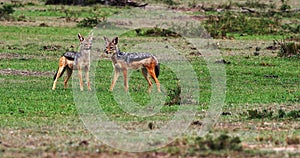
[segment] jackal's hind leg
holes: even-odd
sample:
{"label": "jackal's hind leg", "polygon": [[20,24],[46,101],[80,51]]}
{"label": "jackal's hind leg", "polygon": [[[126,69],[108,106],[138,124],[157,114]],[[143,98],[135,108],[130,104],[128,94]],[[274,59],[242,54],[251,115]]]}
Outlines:
{"label": "jackal's hind leg", "polygon": [[116,69],[115,67],[114,71],[114,75],[111,86],[110,87],[110,91],[113,91],[113,89],[118,78],[120,73],[119,69]]}
{"label": "jackal's hind leg", "polygon": [[64,67],[59,67],[57,71],[56,76],[54,80],[52,90],[55,90],[56,88],[56,86],[58,79],[62,74],[64,70]]}
{"label": "jackal's hind leg", "polygon": [[83,84],[82,75],[82,71],[81,67],[78,66],[77,69],[78,67],[78,74],[80,86],[80,90],[83,91]]}
{"label": "jackal's hind leg", "polygon": [[57,72],[54,78],[54,80],[52,90],[55,90],[56,89],[56,85],[58,80],[58,78],[60,78],[64,72],[66,67],[66,59],[65,57],[61,57],[59,60],[59,64]]}
{"label": "jackal's hind leg", "polygon": [[149,77],[148,78],[148,73],[146,68],[142,68],[142,73],[146,80],[147,80],[149,86],[148,89],[149,94],[150,93],[152,88],[152,83]]}
{"label": "jackal's hind leg", "polygon": [[64,86],[65,90],[67,87],[67,83],[70,78],[72,74],[72,69],[71,69],[67,67],[67,75],[64,81]]}
{"label": "jackal's hind leg", "polygon": [[156,83],[158,92],[161,92],[160,88],[160,84],[156,76],[154,69],[148,69],[147,68],[148,72],[155,82]]}

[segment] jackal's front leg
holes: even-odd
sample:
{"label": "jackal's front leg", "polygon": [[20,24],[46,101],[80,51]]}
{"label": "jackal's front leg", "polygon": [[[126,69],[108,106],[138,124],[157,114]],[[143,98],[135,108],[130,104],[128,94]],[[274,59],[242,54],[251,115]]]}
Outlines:
{"label": "jackal's front leg", "polygon": [[123,69],[122,72],[123,70],[124,83],[124,87],[126,92],[128,92],[128,84],[127,73],[127,69]]}
{"label": "jackal's front leg", "polygon": [[120,71],[118,70],[120,69],[115,68],[114,71],[114,75],[111,86],[110,87],[110,91],[113,91],[113,89],[117,80],[119,76]]}
{"label": "jackal's front leg", "polygon": [[82,76],[82,72],[81,68],[78,68],[78,74],[80,86],[80,90],[83,91],[83,83]]}
{"label": "jackal's front leg", "polygon": [[88,90],[91,91],[90,83],[89,76],[89,68],[86,68],[85,70],[86,72],[85,77],[86,75],[86,79]]}

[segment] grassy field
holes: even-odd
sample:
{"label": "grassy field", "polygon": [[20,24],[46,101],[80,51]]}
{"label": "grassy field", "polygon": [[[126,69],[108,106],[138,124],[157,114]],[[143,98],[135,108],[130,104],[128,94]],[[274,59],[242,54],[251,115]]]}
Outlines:
{"label": "grassy field", "polygon": [[[213,87],[209,70],[203,56],[179,37],[154,36],[145,34],[139,35],[134,33],[122,35],[120,39],[120,49],[126,51],[140,43],[147,42],[156,42],[175,47],[182,53],[193,67],[199,82],[199,97],[196,114],[185,133],[179,136],[176,140],[161,148],[151,151],[136,153],[114,149],[96,139],[82,119],[75,103],[76,99],[72,87],[74,82],[70,81],[68,89],[63,89],[63,79],[60,79],[56,90],[52,91],[53,76],[58,66],[58,59],[64,51],[78,51],[78,43],[77,34],[88,35],[92,28],[86,27],[78,27],[78,23],[87,18],[108,18],[130,8],[112,7],[100,5],[88,6],[80,6],[44,5],[39,1],[24,2],[24,5],[14,6],[15,11],[10,16],[9,20],[0,20],[0,80],[1,84],[0,117],[0,157],[106,157],[110,156],[121,157],[256,157],[299,157],[300,151],[300,84],[299,56],[289,57],[278,57],[281,48],[270,50],[265,48],[273,45],[273,39],[279,40],[288,36],[299,37],[299,33],[288,32],[283,36],[281,31],[273,34],[261,34],[243,35],[239,32],[229,33],[223,38],[217,38],[212,40],[217,47],[223,59],[214,63],[224,65],[226,72],[226,87],[225,102],[221,111],[216,111],[221,115],[206,135],[200,137],[196,134],[203,126],[204,119],[209,109]],[[108,90],[111,82],[113,68],[110,59],[99,49],[94,69],[93,92],[97,97],[102,109],[110,119],[126,129],[142,131],[149,131],[162,128],[183,105],[180,105],[180,94],[179,79],[169,66],[162,64],[159,79],[164,88],[165,99],[157,114],[145,117],[134,116],[122,109],[116,100],[114,94]],[[129,84],[129,91],[133,101],[137,103],[133,109],[137,110],[145,108],[153,96],[147,93],[147,84],[140,71],[132,71]],[[203,21],[213,14],[219,14],[214,11],[201,12],[183,8],[190,7],[195,1],[178,2],[177,8],[172,7],[174,11],[186,11],[192,18],[204,16]],[[167,6],[168,0],[163,5],[157,1],[145,1],[150,3],[149,8]],[[293,22],[299,22],[295,17],[299,16],[299,13],[290,17],[285,17],[284,23]],[[220,6],[229,2],[220,2],[212,4],[208,3],[207,6]],[[291,1],[293,8],[299,8],[298,1]],[[122,89],[122,79],[120,77],[117,88]],[[105,46],[102,38],[97,40],[98,44]],[[157,93],[154,87],[152,93]],[[297,37],[293,41],[297,42]]]}

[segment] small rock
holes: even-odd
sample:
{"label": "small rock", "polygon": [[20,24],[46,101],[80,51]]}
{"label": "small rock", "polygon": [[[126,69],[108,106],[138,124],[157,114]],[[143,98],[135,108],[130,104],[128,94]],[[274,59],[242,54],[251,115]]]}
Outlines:
{"label": "small rock", "polygon": [[196,125],[201,126],[203,123],[197,120],[198,121],[194,121],[190,124],[192,125]]}
{"label": "small rock", "polygon": [[225,116],[232,115],[232,113],[230,112],[222,112],[221,115]]}
{"label": "small rock", "polygon": [[148,127],[150,130],[154,129],[154,125],[151,121],[148,125]]}
{"label": "small rock", "polygon": [[260,54],[257,50],[255,53],[254,51],[254,56],[259,56]]}
{"label": "small rock", "polygon": [[89,145],[88,141],[84,140],[80,142],[79,145],[80,146],[85,146]]}
{"label": "small rock", "polygon": [[219,60],[214,63],[223,64],[230,64],[232,63],[227,61],[223,59],[221,60]]}

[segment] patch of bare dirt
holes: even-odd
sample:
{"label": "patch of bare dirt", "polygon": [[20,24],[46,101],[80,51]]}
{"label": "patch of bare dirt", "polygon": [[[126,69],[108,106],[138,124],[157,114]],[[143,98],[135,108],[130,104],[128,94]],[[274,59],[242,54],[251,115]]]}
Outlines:
{"label": "patch of bare dirt", "polygon": [[13,53],[0,53],[0,60],[5,59],[11,60],[12,59],[25,59],[23,60],[30,59],[45,59],[50,60],[48,59],[54,60],[58,60],[58,57],[57,56],[43,55],[38,55],[40,56],[34,55],[23,54]]}
{"label": "patch of bare dirt", "polygon": [[0,53],[0,60],[3,59],[14,59],[19,58],[22,56],[20,54],[14,53]]}
{"label": "patch of bare dirt", "polygon": [[5,21],[1,22],[1,25],[6,26],[26,26],[43,27],[75,27],[77,23],[72,21],[73,22],[66,22],[65,18],[46,17],[40,17],[42,18],[37,18],[34,20],[15,21]]}
{"label": "patch of bare dirt", "polygon": [[273,41],[261,40],[237,40],[219,39],[215,39],[212,41],[214,41],[223,56],[234,56],[238,55],[251,56],[258,56],[256,55],[263,56],[277,56],[278,51],[279,53],[279,48],[273,49],[271,49],[269,48],[273,46]]}
{"label": "patch of bare dirt", "polygon": [[39,76],[37,77],[41,76],[48,77],[53,76],[54,73],[51,71],[35,71],[21,70],[5,69],[0,69],[0,74],[3,75],[14,75],[29,76]]}

